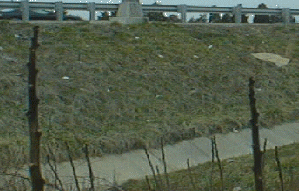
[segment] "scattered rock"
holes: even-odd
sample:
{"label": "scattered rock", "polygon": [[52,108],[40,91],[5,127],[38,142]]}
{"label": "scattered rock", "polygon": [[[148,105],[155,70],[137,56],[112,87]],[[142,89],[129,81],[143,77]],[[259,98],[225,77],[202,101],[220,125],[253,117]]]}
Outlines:
{"label": "scattered rock", "polygon": [[17,37],[17,40],[27,40],[29,39],[25,37],[21,34],[15,34],[16,35],[14,35],[16,39]]}
{"label": "scattered rock", "polygon": [[290,60],[291,59],[285,58],[283,58],[279,55],[271,53],[252,53],[253,56],[258,59],[266,61],[272,62],[276,64],[276,66],[280,67],[283,66],[288,65],[288,64]]}
{"label": "scattered rock", "polygon": [[263,90],[260,88],[255,88],[255,90],[259,92]]}
{"label": "scattered rock", "polygon": [[140,39],[140,37],[135,37],[136,40]]}
{"label": "scattered rock", "polygon": [[199,92],[196,88],[191,88],[191,89],[188,94],[188,95],[192,95]]}
{"label": "scattered rock", "polygon": [[15,38],[19,38],[23,35],[21,34],[15,34],[15,36],[14,34]]}
{"label": "scattered rock", "polygon": [[239,131],[235,128],[233,128],[233,132],[235,133],[239,133]]}
{"label": "scattered rock", "polygon": [[164,58],[164,56],[159,54],[158,57],[160,58]]}
{"label": "scattered rock", "polygon": [[3,54],[4,55],[0,55],[0,59],[1,58],[9,62],[15,62],[19,61],[15,58],[13,58],[10,56]]}
{"label": "scattered rock", "polygon": [[192,56],[195,58],[200,58],[196,55]]}
{"label": "scattered rock", "polygon": [[62,79],[67,80],[71,79],[67,76],[63,76]]}
{"label": "scattered rock", "polygon": [[236,187],[232,189],[234,190],[232,191],[241,191],[242,190],[241,187]]}
{"label": "scattered rock", "polygon": [[236,161],[233,159],[228,159],[228,161],[226,162],[231,163]]}
{"label": "scattered rock", "polygon": [[209,49],[213,48],[213,45],[209,45],[208,47]]}
{"label": "scattered rock", "polygon": [[1,45],[0,47],[0,51],[3,51],[3,47]]}

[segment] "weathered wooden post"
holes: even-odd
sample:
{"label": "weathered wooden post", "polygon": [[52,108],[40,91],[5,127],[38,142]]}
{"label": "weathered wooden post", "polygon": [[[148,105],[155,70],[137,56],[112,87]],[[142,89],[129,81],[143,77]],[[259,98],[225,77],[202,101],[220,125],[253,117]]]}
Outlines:
{"label": "weathered wooden post", "polygon": [[38,103],[39,101],[36,95],[36,81],[38,70],[37,72],[35,61],[36,54],[36,50],[38,46],[38,25],[34,29],[34,36],[32,39],[30,50],[30,54],[28,66],[29,74],[28,80],[29,98],[29,110],[27,113],[29,123],[30,145],[30,163],[29,165],[32,191],[43,191],[45,182],[42,176],[41,170],[40,159],[40,143],[42,134],[40,129],[38,125]]}
{"label": "weathered wooden post", "polygon": [[251,113],[252,119],[250,120],[252,127],[253,150],[254,152],[254,164],[255,184],[255,190],[258,191],[263,191],[263,185],[262,166],[262,153],[260,149],[259,132],[258,124],[258,120],[259,114],[256,109],[256,103],[254,87],[255,82],[253,77],[252,76],[249,80],[249,97]]}

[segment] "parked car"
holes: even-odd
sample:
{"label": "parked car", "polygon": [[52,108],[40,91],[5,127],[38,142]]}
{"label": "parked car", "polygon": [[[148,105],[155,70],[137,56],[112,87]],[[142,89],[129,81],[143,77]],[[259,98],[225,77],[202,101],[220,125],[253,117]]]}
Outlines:
{"label": "parked car", "polygon": [[[56,14],[54,11],[48,10],[37,9],[35,10],[29,10],[29,20],[56,20]],[[6,9],[1,11],[0,12],[0,19],[17,20],[22,20],[22,13],[20,9]],[[68,15],[64,13],[63,16],[63,20],[82,20],[82,18],[78,16],[70,15]]]}

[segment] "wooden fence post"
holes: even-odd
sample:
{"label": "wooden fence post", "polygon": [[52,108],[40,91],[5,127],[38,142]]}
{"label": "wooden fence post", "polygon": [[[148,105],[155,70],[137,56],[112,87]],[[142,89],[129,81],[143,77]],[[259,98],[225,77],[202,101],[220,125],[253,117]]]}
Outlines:
{"label": "wooden fence post", "polygon": [[259,114],[256,109],[256,103],[254,87],[255,82],[253,77],[252,76],[249,80],[249,94],[250,106],[252,118],[250,121],[252,126],[252,136],[253,142],[254,160],[254,164],[255,184],[255,190],[257,191],[261,191],[263,190],[263,186],[262,167],[262,153],[260,149],[259,132],[258,124],[258,120]]}
{"label": "wooden fence post", "polygon": [[29,123],[30,143],[30,163],[29,165],[32,191],[40,191],[44,190],[44,186],[45,182],[42,176],[40,162],[40,142],[42,134],[40,129],[38,125],[38,103],[39,101],[36,95],[36,79],[38,71],[35,66],[36,50],[38,46],[38,26],[34,26],[34,36],[31,40],[30,54],[28,66],[29,74],[28,82],[29,96],[29,110],[27,114]]}

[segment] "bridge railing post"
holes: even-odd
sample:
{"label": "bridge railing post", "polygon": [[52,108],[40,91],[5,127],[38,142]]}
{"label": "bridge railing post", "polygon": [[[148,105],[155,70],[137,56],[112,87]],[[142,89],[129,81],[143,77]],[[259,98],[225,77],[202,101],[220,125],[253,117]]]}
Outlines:
{"label": "bridge railing post", "polygon": [[63,3],[61,2],[55,2],[55,6],[56,20],[59,21],[63,21],[63,11],[64,13],[63,7]]}
{"label": "bridge railing post", "polygon": [[94,21],[95,19],[95,2],[90,2],[88,5],[89,17],[89,21]]}
{"label": "bridge railing post", "polygon": [[29,1],[27,0],[23,0],[21,3],[22,20],[25,21],[29,21]]}
{"label": "bridge railing post", "polygon": [[186,4],[182,4],[177,6],[179,14],[180,12],[181,14],[181,18],[183,23],[186,23],[187,21],[187,5]]}
{"label": "bridge railing post", "polygon": [[289,24],[290,22],[290,9],[288,8],[283,8],[282,11],[282,15],[283,23],[285,24]]}
{"label": "bridge railing post", "polygon": [[239,4],[235,7],[233,7],[233,13],[235,17],[235,23],[241,23],[242,21],[242,4]]}

